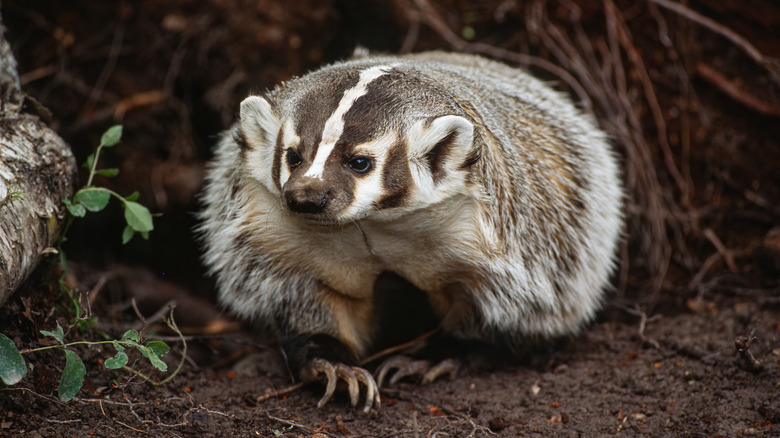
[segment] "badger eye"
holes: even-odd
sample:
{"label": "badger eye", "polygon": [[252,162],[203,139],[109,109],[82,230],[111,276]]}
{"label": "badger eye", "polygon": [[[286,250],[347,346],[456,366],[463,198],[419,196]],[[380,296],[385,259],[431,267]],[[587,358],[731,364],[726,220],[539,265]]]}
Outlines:
{"label": "badger eye", "polygon": [[372,161],[370,158],[366,157],[359,156],[351,159],[347,163],[348,167],[352,170],[357,173],[361,173],[362,174],[367,172],[371,169],[372,165]]}
{"label": "badger eye", "polygon": [[291,149],[288,149],[286,156],[287,161],[290,168],[293,169],[300,165],[302,161],[302,159],[298,153]]}

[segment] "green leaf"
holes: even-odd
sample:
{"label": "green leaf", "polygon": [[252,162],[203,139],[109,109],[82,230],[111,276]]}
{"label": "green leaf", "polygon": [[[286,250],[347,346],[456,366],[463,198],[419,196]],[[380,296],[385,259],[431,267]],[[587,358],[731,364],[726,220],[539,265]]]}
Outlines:
{"label": "green leaf", "polygon": [[110,196],[109,192],[101,188],[83,188],[77,192],[73,199],[74,201],[83,205],[88,211],[97,212],[103,210],[109,202]]}
{"label": "green leaf", "polygon": [[118,342],[117,340],[113,340],[113,345],[115,349],[119,352],[125,351],[125,347]]}
{"label": "green leaf", "polygon": [[137,191],[135,191],[125,198],[126,201],[137,201],[140,196],[140,193]]}
{"label": "green leaf", "polygon": [[115,168],[108,168],[106,169],[100,169],[95,171],[96,174],[101,175],[107,177],[114,177],[118,175],[119,173],[119,169]]}
{"label": "green leaf", "polygon": [[162,341],[150,341],[146,343],[146,347],[153,351],[156,355],[160,356],[164,356],[166,354],[170,351],[170,347]]}
{"label": "green leaf", "polygon": [[122,125],[114,125],[107,130],[102,136],[100,146],[103,147],[110,147],[115,145],[121,140],[122,132]]}
{"label": "green leaf", "polygon": [[105,360],[104,364],[106,368],[111,369],[118,369],[124,367],[128,362],[128,356],[124,351],[120,351],[113,357]]}
{"label": "green leaf", "polygon": [[14,385],[23,379],[27,371],[24,360],[12,340],[0,332],[0,379],[7,385]]}
{"label": "green leaf", "polygon": [[128,226],[126,226],[123,231],[122,236],[122,243],[123,245],[128,243],[132,238],[134,236],[135,232],[133,229]]}
{"label": "green leaf", "polygon": [[93,165],[94,159],[94,153],[88,156],[84,164],[83,163],[83,167],[89,170],[91,170]]}
{"label": "green leaf", "polygon": [[156,352],[145,346],[139,345],[135,347],[143,356],[147,358],[154,367],[163,372],[167,371],[167,364],[161,360],[158,356]]}
{"label": "green leaf", "polygon": [[81,204],[72,204],[70,200],[66,199],[62,201],[63,203],[71,214],[76,217],[84,217],[86,214],[86,208]]}
{"label": "green leaf", "polygon": [[57,329],[57,330],[53,332],[51,331],[41,330],[40,333],[45,336],[50,336],[55,338],[60,344],[64,344],[64,334],[63,330],[58,321],[56,321]]}
{"label": "green leaf", "polygon": [[127,225],[135,231],[140,232],[147,232],[153,230],[152,216],[147,208],[140,204],[132,201],[125,201],[125,211],[124,213]]}
{"label": "green leaf", "polygon": [[133,329],[126,331],[123,335],[121,339],[123,341],[131,340],[136,342],[140,342],[140,335],[138,331],[134,329]]}
{"label": "green leaf", "polygon": [[65,349],[66,359],[66,363],[61,378],[58,394],[61,401],[66,402],[74,398],[83,385],[83,380],[86,373],[86,369],[78,354],[73,351]]}

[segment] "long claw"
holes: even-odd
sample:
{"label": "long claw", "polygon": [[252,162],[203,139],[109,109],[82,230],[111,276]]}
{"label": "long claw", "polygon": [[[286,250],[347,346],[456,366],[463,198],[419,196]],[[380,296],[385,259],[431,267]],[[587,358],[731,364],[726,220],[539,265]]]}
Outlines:
{"label": "long claw", "polygon": [[355,373],[352,368],[346,365],[340,363],[336,365],[336,376],[346,382],[348,386],[348,390],[350,397],[350,402],[353,407],[357,406],[358,401],[359,397],[359,387],[357,378]]}
{"label": "long claw", "polygon": [[366,397],[365,404],[363,408],[363,413],[368,413],[373,405],[378,409],[381,405],[381,401],[377,384],[371,374],[365,369],[356,367],[354,370],[358,380],[364,383],[366,387]]}
{"label": "long claw", "polygon": [[422,384],[426,384],[431,383],[444,374],[448,374],[452,380],[459,369],[459,362],[454,359],[445,359],[429,369],[425,373],[422,380]]}
{"label": "long claw", "polygon": [[326,389],[321,399],[317,402],[317,407],[321,408],[330,401],[334,394],[339,380],[343,380],[347,385],[351,404],[354,408],[358,405],[360,394],[360,383],[364,384],[366,388],[366,400],[362,412],[369,413],[372,407],[379,408],[381,403],[378,387],[373,377],[369,372],[362,368],[349,366],[342,363],[331,364],[329,361],[319,358],[312,361],[306,371],[306,379],[303,381],[312,381],[321,375],[325,377],[326,383]]}
{"label": "long claw", "polygon": [[325,373],[327,380],[327,386],[324,394],[317,404],[317,408],[322,408],[332,397],[335,391],[337,383],[336,371],[333,366],[328,361],[321,359],[314,359],[313,366],[319,376],[320,373]]}
{"label": "long claw", "polygon": [[459,361],[455,359],[447,359],[440,362],[433,366],[426,360],[414,360],[407,356],[400,355],[392,357],[380,364],[376,371],[378,387],[382,387],[387,376],[391,370],[396,369],[389,380],[388,385],[394,385],[402,379],[409,376],[418,375],[422,376],[421,384],[427,384],[432,382],[444,375],[449,374],[451,378],[455,376],[459,368]]}
{"label": "long claw", "polygon": [[376,381],[379,388],[383,387],[384,380],[388,372],[392,369],[399,369],[403,367],[407,364],[413,360],[409,357],[405,356],[395,356],[390,358],[385,361],[378,367],[376,371],[377,375],[377,379]]}
{"label": "long claw", "polygon": [[423,360],[416,361],[411,361],[407,363],[396,371],[389,382],[390,386],[394,385],[403,378],[409,376],[415,375],[419,375],[425,373],[430,367],[430,362]]}

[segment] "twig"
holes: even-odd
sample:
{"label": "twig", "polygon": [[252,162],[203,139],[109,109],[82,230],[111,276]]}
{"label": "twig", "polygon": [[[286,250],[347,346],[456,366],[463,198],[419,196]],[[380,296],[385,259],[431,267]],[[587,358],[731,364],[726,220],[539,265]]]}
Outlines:
{"label": "twig", "polygon": [[482,43],[470,43],[458,37],[456,33],[452,31],[439,14],[430,4],[427,0],[414,0],[423,20],[447,42],[455,50],[486,55],[493,58],[525,65],[531,65],[545,70],[559,78],[572,88],[586,109],[591,110],[593,106],[590,97],[583,87],[573,76],[563,69],[544,59],[519,53]]}
{"label": "twig", "polygon": [[159,90],[153,90],[151,91],[143,92],[124,98],[115,105],[114,110],[113,117],[115,121],[121,121],[127,112],[136,108],[151,105],[162,102],[165,98],[165,94]]}
{"label": "twig", "polygon": [[376,353],[362,360],[360,364],[365,365],[379,358],[389,355],[398,351],[406,349],[419,343],[428,338],[439,331],[440,327],[436,328],[408,342],[391,347]]}
{"label": "twig", "polygon": [[656,127],[658,140],[666,167],[676,184],[681,194],[682,205],[689,205],[689,188],[676,164],[668,141],[666,121],[649,75],[641,56],[631,41],[631,36],[627,26],[621,14],[612,0],[604,0],[605,12],[608,18],[614,20],[615,28],[620,43],[634,66],[643,86],[645,97],[649,105]]}
{"label": "twig", "polygon": [[134,431],[145,434],[148,434],[148,432],[135,428],[127,424],[116,419],[112,419],[115,423],[119,424]]}
{"label": "twig", "polygon": [[142,335],[145,335],[149,325],[161,319],[166,312],[176,307],[176,300],[170,300],[158,309],[153,315],[148,318],[143,317],[137,305],[135,297],[131,299],[132,306],[137,316],[140,321],[134,324],[131,328],[141,331]]}
{"label": "twig", "polygon": [[729,269],[733,273],[738,273],[739,270],[734,261],[733,257],[731,253],[717,236],[711,228],[706,228],[703,232],[703,234],[713,245],[721,255],[724,259]]}
{"label": "twig", "polygon": [[710,66],[702,62],[696,64],[696,72],[704,79],[712,84],[732,98],[746,107],[766,116],[780,117],[780,108],[762,101],[755,96],[741,89],[736,82],[730,80]]}
{"label": "twig", "polygon": [[780,216],[780,207],[773,202],[771,202],[764,197],[755,192],[751,190],[744,190],[743,194],[744,198],[760,207],[761,207],[776,216]]}
{"label": "twig", "polygon": [[342,417],[339,415],[337,415],[336,418],[337,427],[344,437],[345,438],[350,438],[353,436],[352,435],[349,429],[343,421]]}
{"label": "twig", "polygon": [[206,413],[220,415],[227,418],[236,419],[236,416],[222,412],[213,410],[207,408],[202,405],[200,405],[196,408],[194,408],[190,410],[199,411],[205,411]]}
{"label": "twig", "polygon": [[659,315],[655,315],[652,317],[648,318],[646,313],[637,306],[631,308],[622,305],[618,305],[619,308],[632,315],[638,316],[640,320],[638,331],[638,335],[644,344],[645,343],[650,344],[654,348],[660,351],[661,347],[659,343],[653,339],[649,338],[645,335],[645,331],[647,322],[654,320],[661,317]]}
{"label": "twig", "polygon": [[135,297],[131,297],[131,304],[136,316],[140,321],[132,326],[132,328],[140,331],[141,337],[144,337],[147,330],[147,323],[145,318],[138,307],[137,302]]}
{"label": "twig", "polygon": [[759,50],[743,37],[730,29],[694,11],[679,3],[675,3],[668,0],[648,0],[664,8],[672,11],[693,21],[730,40],[739,47],[750,57],[767,69],[775,81],[780,85],[780,71],[778,68],[776,59],[765,57]]}
{"label": "twig", "polygon": [[399,53],[407,53],[411,52],[418,39],[419,35],[421,19],[419,12],[410,8],[406,8],[407,18],[410,23],[402,44],[399,50]]}
{"label": "twig", "polygon": [[304,386],[304,382],[300,382],[295,384],[288,387],[277,390],[274,390],[258,397],[255,402],[259,404],[271,398],[282,396],[297,390]]}
{"label": "twig", "polygon": [[37,80],[44,78],[51,75],[56,72],[56,67],[50,64],[27,72],[19,75],[19,80],[20,84],[24,87],[30,83]]}
{"label": "twig", "polygon": [[105,285],[108,279],[109,275],[108,274],[104,274],[100,276],[100,277],[89,293],[88,300],[88,304],[91,308],[91,304],[95,302],[94,301],[99,293]]}
{"label": "twig", "polygon": [[[292,427],[301,429],[306,432],[313,432],[314,430],[313,428],[297,423],[270,415],[271,414],[265,413],[266,417],[271,420],[290,426],[292,429]],[[316,432],[329,436],[336,436],[324,430],[319,430]]]}
{"label": "twig", "polygon": [[765,366],[758,360],[757,360],[749,349],[752,342],[758,339],[753,335],[754,331],[751,331],[751,333],[748,337],[738,336],[735,340],[735,347],[747,369],[752,372],[757,372],[762,370]]}
{"label": "twig", "polygon": [[46,422],[61,424],[78,423],[82,421],[81,419],[65,420],[60,420],[49,418],[44,418]]}
{"label": "twig", "polygon": [[157,386],[165,384],[174,378],[180,371],[187,357],[188,346],[186,340],[175,322],[174,315],[175,303],[171,303],[173,304],[169,304],[170,310],[170,316],[166,323],[175,333],[179,334],[182,345],[182,357],[177,367],[170,376],[156,384],[152,382],[154,386]]}
{"label": "twig", "polygon": [[110,50],[108,59],[95,84],[90,95],[89,100],[92,102],[96,102],[99,98],[109,78],[113,72],[122,47],[126,24],[124,19],[121,18],[115,29],[114,36]]}
{"label": "twig", "polygon": [[697,272],[692,278],[688,285],[688,288],[691,289],[697,288],[702,282],[703,278],[706,274],[718,260],[722,257],[720,252],[715,252],[708,257]]}

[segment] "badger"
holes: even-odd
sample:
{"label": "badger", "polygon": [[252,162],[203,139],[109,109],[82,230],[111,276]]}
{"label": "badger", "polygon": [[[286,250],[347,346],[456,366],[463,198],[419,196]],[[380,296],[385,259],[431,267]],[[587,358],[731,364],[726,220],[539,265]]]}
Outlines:
{"label": "badger", "polygon": [[221,137],[207,172],[199,230],[205,247],[204,262],[216,280],[220,302],[241,317],[256,320],[284,340],[291,366],[303,381],[328,380],[320,406],[328,402],[338,381],[348,383],[352,404],[356,407],[360,383],[366,387],[365,411],[380,403],[376,379],[358,363],[375,349],[380,309],[374,296],[378,279],[391,272],[423,292],[442,332],[458,339],[519,345],[531,339],[549,339],[576,333],[600,309],[616,263],[616,252],[623,224],[621,184],[617,160],[605,134],[565,96],[523,71],[475,55],[430,52],[399,56],[368,56],[329,65],[241,101],[239,121]]}

